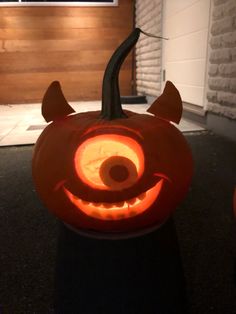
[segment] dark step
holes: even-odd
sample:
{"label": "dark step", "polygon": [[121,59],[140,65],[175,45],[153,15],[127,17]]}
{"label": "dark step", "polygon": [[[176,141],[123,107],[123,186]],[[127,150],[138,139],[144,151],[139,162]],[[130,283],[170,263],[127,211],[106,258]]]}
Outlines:
{"label": "dark step", "polygon": [[140,237],[118,240],[111,240],[88,238],[82,236],[61,225],[58,243],[55,288],[55,314],[79,313],[86,314],[186,314],[186,301],[184,277],[175,227],[172,218],[158,229],[150,233]]}
{"label": "dark step", "polygon": [[136,95],[132,96],[121,96],[121,103],[124,104],[146,104],[147,102],[146,96],[143,96]]}

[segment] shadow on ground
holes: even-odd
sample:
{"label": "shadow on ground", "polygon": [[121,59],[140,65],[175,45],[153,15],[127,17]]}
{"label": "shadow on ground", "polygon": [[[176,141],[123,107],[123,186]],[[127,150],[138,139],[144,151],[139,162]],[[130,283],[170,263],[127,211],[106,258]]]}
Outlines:
{"label": "shadow on ground", "polygon": [[[193,151],[195,163],[195,173],[192,185],[188,195],[174,216],[186,280],[190,314],[206,314],[210,313],[219,314],[236,314],[236,282],[234,265],[236,257],[236,228],[232,213],[232,200],[233,190],[236,183],[236,144],[214,135],[205,133],[186,136]],[[53,313],[54,273],[56,258],[57,241],[59,233],[59,222],[47,212],[41,204],[34,190],[31,177],[31,166],[32,146],[1,148],[0,153],[1,166],[0,173],[1,187],[0,198],[0,303],[4,313],[15,314],[46,314]]]}

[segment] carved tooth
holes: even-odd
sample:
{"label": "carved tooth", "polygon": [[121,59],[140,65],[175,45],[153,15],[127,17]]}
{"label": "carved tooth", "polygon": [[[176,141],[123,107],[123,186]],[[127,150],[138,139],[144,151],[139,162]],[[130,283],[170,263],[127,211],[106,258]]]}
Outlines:
{"label": "carved tooth", "polygon": [[141,194],[137,197],[139,200],[143,200],[146,196],[146,192],[145,192]]}
{"label": "carved tooth", "polygon": [[127,201],[130,205],[133,205],[136,201],[136,197],[133,198]]}
{"label": "carved tooth", "polygon": [[100,203],[92,202],[91,204],[95,207],[101,207],[102,205],[102,203]]}
{"label": "carved tooth", "polygon": [[106,208],[112,208],[113,204],[111,203],[103,203],[103,206]]}
{"label": "carved tooth", "polygon": [[125,203],[126,202],[122,201],[117,203],[114,205],[117,207],[123,207]]}
{"label": "carved tooth", "polygon": [[94,206],[99,207],[103,206],[102,205],[102,203],[94,203]]}

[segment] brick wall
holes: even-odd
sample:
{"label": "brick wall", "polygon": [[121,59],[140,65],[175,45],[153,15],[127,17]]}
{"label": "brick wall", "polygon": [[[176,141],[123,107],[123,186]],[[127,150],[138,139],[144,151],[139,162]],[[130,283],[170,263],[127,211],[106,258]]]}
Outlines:
{"label": "brick wall", "polygon": [[207,103],[206,109],[217,114],[233,119],[236,119],[236,0],[213,0],[212,3],[213,6],[212,11],[212,15],[210,31],[210,48],[208,74],[209,76],[208,82]]}
{"label": "brick wall", "polygon": [[[139,95],[158,96],[161,90],[161,81],[160,77],[161,71],[161,40],[144,36],[142,34],[136,46],[136,80],[137,92]],[[136,26],[142,29],[147,32],[161,36],[161,31],[162,5],[162,0],[136,0],[135,8],[136,10]]]}

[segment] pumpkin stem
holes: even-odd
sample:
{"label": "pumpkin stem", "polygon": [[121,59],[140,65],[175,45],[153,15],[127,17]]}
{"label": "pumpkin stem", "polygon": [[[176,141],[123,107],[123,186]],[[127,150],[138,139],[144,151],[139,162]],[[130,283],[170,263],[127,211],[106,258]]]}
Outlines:
{"label": "pumpkin stem", "polygon": [[138,40],[140,35],[141,30],[139,28],[135,28],[125,41],[118,47],[111,57],[106,68],[103,79],[102,94],[102,105],[101,118],[109,120],[120,118],[125,118],[127,117],[122,109],[120,97],[119,82],[119,75],[120,69],[126,57]]}
{"label": "pumpkin stem", "polygon": [[103,119],[112,120],[112,119],[125,118],[128,116],[123,112],[121,104],[119,85],[119,75],[120,69],[125,59],[138,40],[141,32],[142,33],[147,36],[156,38],[161,39],[168,39],[158,36],[153,35],[143,31],[139,28],[135,28],[125,41],[118,47],[111,57],[105,70],[103,79],[102,94],[102,105],[101,116]]}

